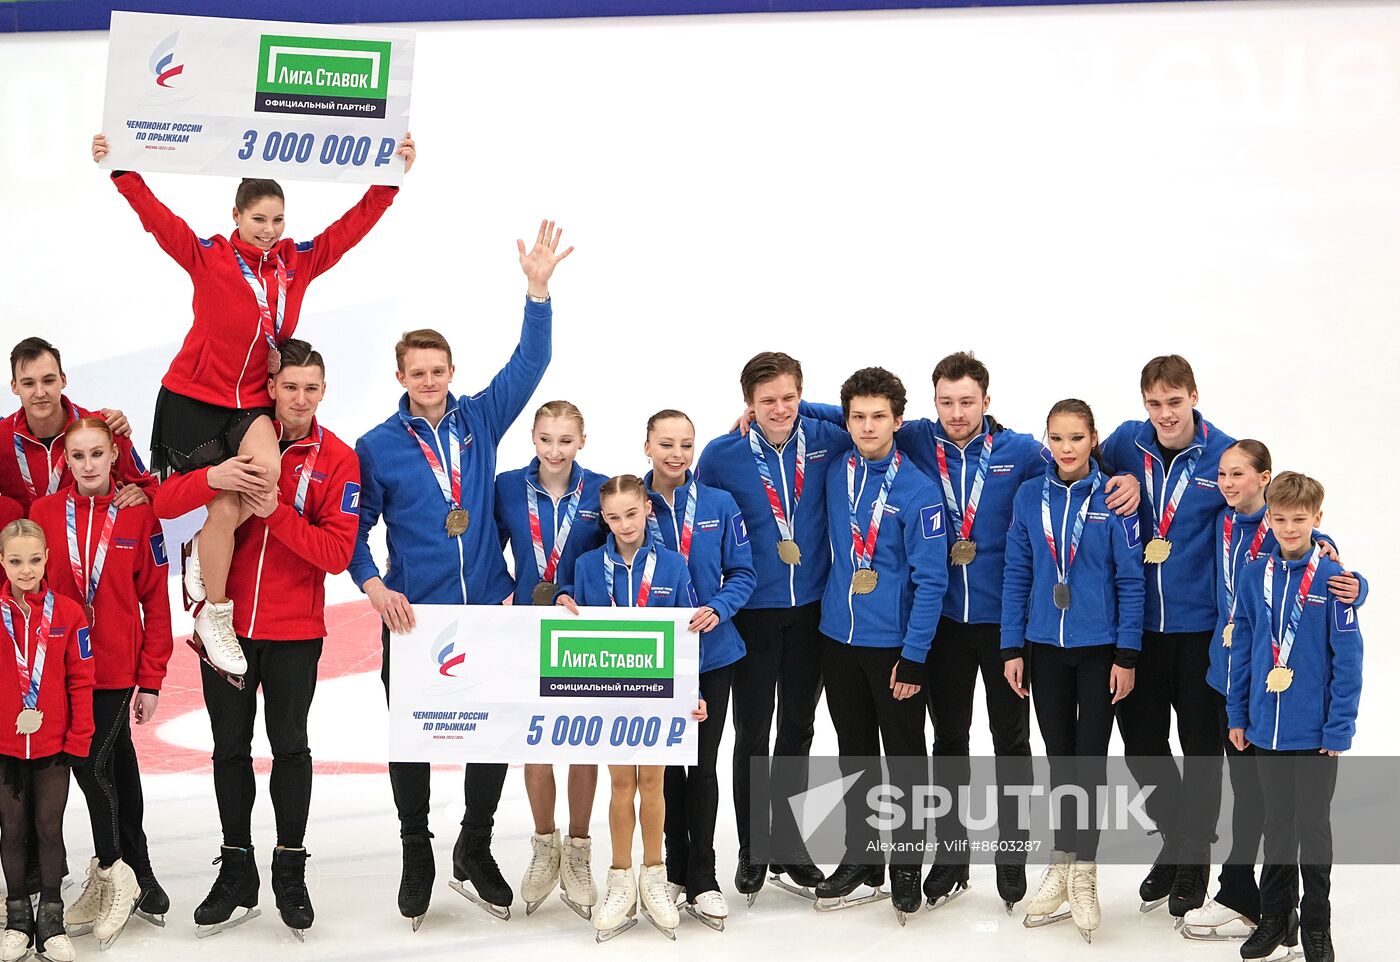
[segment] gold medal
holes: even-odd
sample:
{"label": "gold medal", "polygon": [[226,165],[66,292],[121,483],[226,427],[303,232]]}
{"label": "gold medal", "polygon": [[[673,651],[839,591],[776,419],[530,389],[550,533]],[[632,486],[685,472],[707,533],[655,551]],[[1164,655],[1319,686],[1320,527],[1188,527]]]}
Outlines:
{"label": "gold medal", "polygon": [[1285,666],[1280,665],[1274,667],[1268,674],[1266,680],[1266,690],[1270,693],[1281,693],[1285,691],[1291,686],[1293,679],[1293,670]]}
{"label": "gold medal", "polygon": [[32,708],[24,708],[18,714],[16,720],[16,734],[21,735],[30,735],[36,733],[41,728],[44,717],[43,712]]}
{"label": "gold medal", "polygon": [[1152,539],[1146,546],[1144,558],[1146,563],[1153,564],[1163,564],[1171,554],[1171,543],[1164,538],[1158,537]]}
{"label": "gold medal", "polygon": [[1229,622],[1224,628],[1222,634],[1222,647],[1227,648],[1231,648],[1232,644],[1233,626],[1233,622]]}
{"label": "gold medal", "polygon": [[554,597],[558,589],[555,582],[541,580],[532,591],[532,605],[539,606],[548,606],[554,604]]}
{"label": "gold medal", "polygon": [[950,561],[954,566],[966,566],[974,561],[976,554],[976,545],[974,541],[966,539],[958,539],[951,548]]}
{"label": "gold medal", "polygon": [[796,541],[791,539],[784,539],[779,541],[777,549],[780,560],[787,565],[797,566],[801,564],[801,555],[800,548]]}
{"label": "gold medal", "polygon": [[448,536],[453,538],[461,536],[468,530],[470,518],[469,513],[466,508],[457,508],[449,511],[446,518],[445,527]]}
{"label": "gold medal", "polygon": [[872,593],[878,584],[878,575],[875,570],[862,568],[855,571],[853,575],[851,588],[853,593],[862,595]]}

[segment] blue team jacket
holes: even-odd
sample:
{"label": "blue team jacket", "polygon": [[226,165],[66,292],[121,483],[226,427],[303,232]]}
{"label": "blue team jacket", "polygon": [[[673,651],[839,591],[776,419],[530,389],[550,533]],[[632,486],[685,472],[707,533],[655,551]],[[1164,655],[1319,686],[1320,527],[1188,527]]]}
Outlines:
{"label": "blue team jacket", "polygon": [[470,526],[463,536],[449,539],[443,527],[449,508],[418,443],[408,436],[399,416],[408,417],[408,396],[401,397],[398,411],[359,439],[356,445],[362,476],[359,534],[349,571],[357,586],[382,573],[368,546],[368,534],[383,517],[387,529],[388,569],[382,575],[385,585],[406,595],[411,603],[462,604],[497,604],[513,591],[495,525],[494,499],[497,449],[502,436],[522,411],[540,381],[551,357],[551,305],[526,302],[521,339],[510,360],[479,395],[461,398],[448,395],[447,412],[435,431],[424,418],[409,419],[415,433],[431,446],[444,467],[451,419],[461,426],[461,498],[470,515]]}
{"label": "blue team jacket", "polygon": [[[512,551],[515,576],[514,603],[528,605],[532,603],[532,592],[540,580],[538,564],[533,549],[526,486],[533,487],[537,494],[543,548],[547,560],[554,547],[563,518],[563,501],[557,502],[538,482],[539,461],[536,457],[528,466],[499,474],[495,484],[495,517],[502,547],[509,543]],[[577,511],[554,576],[556,584],[567,579],[578,556],[605,543],[606,532],[601,519],[599,490],[608,477],[583,468],[575,461],[569,478],[568,489],[571,495],[582,477],[583,486]]]}
{"label": "blue team jacket", "polygon": [[[1215,573],[1217,620],[1209,651],[1209,661],[1207,681],[1213,689],[1228,698],[1231,660],[1234,648],[1224,646],[1224,629],[1231,619],[1225,581],[1226,561],[1224,547],[1224,523],[1227,516],[1234,515],[1229,554],[1229,568],[1235,579],[1238,593],[1240,571],[1248,564],[1249,547],[1267,510],[1267,506],[1249,515],[1240,515],[1227,507],[1221,513],[1215,532]],[[1266,557],[1277,549],[1277,540],[1270,530],[1261,541],[1258,558]],[[1360,584],[1359,595],[1353,607],[1361,608],[1368,594],[1368,581],[1360,572],[1354,572]],[[1335,545],[1335,540],[1314,530],[1314,538]]]}
{"label": "blue team jacket", "polygon": [[[655,551],[657,559],[646,607],[696,607],[695,594],[686,563],[679,553],[656,543],[649,534],[634,556],[632,566],[624,564],[616,549],[614,537],[608,533],[604,545],[582,554],[574,564],[571,578],[561,586],[560,594],[569,594],[580,607],[636,607],[648,554]],[[615,563],[613,591],[611,598],[606,588],[604,552],[612,556]]]}
{"label": "blue team jacket", "polygon": [[[1063,648],[1111,645],[1128,650],[1141,650],[1144,579],[1139,519],[1135,516],[1119,517],[1108,508],[1102,484],[1109,479],[1094,465],[1090,475],[1069,485],[1062,481],[1054,464],[1046,466],[1042,477],[1025,482],[1017,493],[1007,543],[1001,623],[1001,648],[1023,648],[1025,640]],[[1090,501],[1079,546],[1069,570],[1070,606],[1063,611],[1054,604],[1053,591],[1059,577],[1044,534],[1042,519],[1042,494],[1048,476],[1051,524],[1062,563],[1071,540],[1077,515],[1097,476],[1101,485]]]}
{"label": "blue team jacket", "polygon": [[1351,747],[1361,691],[1363,643],[1354,606],[1341,604],[1327,592],[1326,579],[1343,571],[1337,563],[1322,558],[1305,604],[1288,664],[1294,671],[1292,684],[1282,693],[1267,692],[1266,677],[1273,666],[1272,638],[1281,637],[1308,559],[1284,561],[1275,548],[1273,580],[1274,606],[1272,627],[1264,603],[1263,587],[1267,556],[1248,565],[1241,571],[1233,636],[1227,719],[1231,728],[1243,728],[1250,743],[1272,750],[1324,749],[1343,752]]}
{"label": "blue team jacket", "polygon": [[[847,457],[840,457],[827,466],[825,498],[833,559],[831,572],[822,601],[821,633],[839,642],[865,647],[900,648],[903,659],[924,663],[939,620],[948,579],[945,537],[946,519],[942,496],[934,484],[906,458],[890,489],[872,561],[879,579],[873,592],[857,596],[851,589],[855,566],[847,487]],[[855,473],[856,516],[863,538],[868,531],[871,514],[886,471],[898,450],[897,446],[885,459],[871,463],[858,455]]]}
{"label": "blue team jacket", "polygon": [[825,510],[826,467],[831,461],[841,458],[852,446],[845,430],[804,416],[798,420],[805,434],[807,448],[803,495],[794,516],[792,509],[795,482],[796,428],[781,448],[774,448],[759,430],[759,441],[774,484],[789,518],[795,522],[795,537],[801,553],[801,564],[793,567],[780,560],[777,551],[780,536],[764,486],[757,469],[748,439],[735,430],[706,444],[695,472],[701,484],[729,492],[744,516],[751,540],[756,584],[745,608],[789,608],[818,601],[823,595],[831,565]]}
{"label": "blue team jacket", "polygon": [[1213,581],[1216,522],[1225,503],[1216,483],[1220,454],[1235,441],[1193,411],[1197,429],[1193,442],[1164,471],[1152,421],[1128,421],[1119,426],[1102,446],[1105,473],[1130,472],[1143,486],[1139,514],[1144,545],[1155,536],[1156,520],[1145,482],[1144,452],[1153,456],[1157,510],[1163,509],[1192,454],[1199,454],[1193,478],[1184,493],[1168,534],[1172,552],[1165,563],[1146,566],[1145,630],[1166,633],[1208,632],[1214,628],[1217,616]]}
{"label": "blue team jacket", "polygon": [[706,672],[732,664],[746,655],[745,643],[731,620],[752,595],[756,580],[746,522],[733,499],[726,491],[701,484],[688,474],[686,485],[674,492],[675,509],[651,489],[653,473],[649,471],[644,478],[664,546],[678,552],[688,498],[698,496],[688,566],[697,605],[711,607],[722,619],[715,628],[700,635],[700,673]]}

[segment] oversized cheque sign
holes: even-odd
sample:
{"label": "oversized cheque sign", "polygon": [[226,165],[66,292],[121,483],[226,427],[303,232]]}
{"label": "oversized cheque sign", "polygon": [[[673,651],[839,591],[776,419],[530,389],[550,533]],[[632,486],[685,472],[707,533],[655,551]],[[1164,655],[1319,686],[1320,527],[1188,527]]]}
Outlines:
{"label": "oversized cheque sign", "polygon": [[416,626],[410,634],[390,636],[390,760],[448,763],[479,762],[637,764],[696,764],[696,724],[690,715],[698,703],[699,636],[687,630],[693,608],[586,609],[577,617],[560,607],[414,605]]}
{"label": "oversized cheque sign", "polygon": [[111,151],[101,166],[109,169],[394,184],[402,180],[403,160],[393,154],[399,140],[408,129],[414,34],[407,30],[112,12],[104,121]]}

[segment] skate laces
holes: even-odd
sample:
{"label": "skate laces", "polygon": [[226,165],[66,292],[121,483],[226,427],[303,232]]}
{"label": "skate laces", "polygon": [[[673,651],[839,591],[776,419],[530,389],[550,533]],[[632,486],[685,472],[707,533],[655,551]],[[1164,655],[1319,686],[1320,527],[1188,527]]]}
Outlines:
{"label": "skate laces", "polygon": [[234,881],[238,871],[232,862],[226,861],[221,854],[210,863],[219,865],[219,871],[211,890],[210,896],[218,895],[222,897],[232,894],[235,888]]}
{"label": "skate laces", "polygon": [[284,901],[297,908],[305,908],[309,902],[309,895],[304,876],[305,859],[310,856],[303,853],[296,853],[301,855],[300,859],[284,856],[287,861],[300,861],[300,866],[285,863],[279,868],[274,859],[274,885],[279,889]]}
{"label": "skate laces", "polygon": [[643,872],[642,886],[648,902],[655,905],[664,905],[670,902],[668,883],[664,872]]}
{"label": "skate laces", "polygon": [[1066,886],[1068,875],[1068,866],[1061,863],[1048,866],[1038,887],[1034,901],[1041,901],[1057,894]]}
{"label": "skate laces", "polygon": [[231,624],[231,610],[221,610],[211,607],[209,611],[209,622],[213,630],[211,639],[202,639],[208,644],[212,643],[225,659],[233,660],[242,653]]}
{"label": "skate laces", "polygon": [[541,885],[545,884],[551,877],[552,846],[549,840],[542,841],[536,838],[532,840],[533,851],[531,860],[527,869],[527,877],[530,882]]}
{"label": "skate laces", "polygon": [[592,888],[594,883],[591,871],[591,863],[585,852],[574,850],[571,845],[568,861],[569,870],[580,886]]}
{"label": "skate laces", "polygon": [[621,884],[608,886],[605,896],[605,903],[604,914],[625,909],[630,904],[629,887],[624,880]]}
{"label": "skate laces", "polygon": [[1069,896],[1072,902],[1082,908],[1090,907],[1097,902],[1097,881],[1095,873],[1071,871],[1069,882]]}

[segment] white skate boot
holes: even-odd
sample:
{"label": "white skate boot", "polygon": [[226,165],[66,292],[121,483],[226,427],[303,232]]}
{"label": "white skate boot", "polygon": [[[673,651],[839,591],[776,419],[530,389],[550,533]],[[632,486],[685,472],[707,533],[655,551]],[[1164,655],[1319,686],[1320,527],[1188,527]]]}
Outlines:
{"label": "white skate boot", "polygon": [[1097,889],[1097,870],[1096,863],[1078,861],[1070,866],[1067,887],[1068,899],[1073,920],[1081,935],[1087,943],[1092,943],[1092,934],[1100,926],[1101,918]]}
{"label": "white skate boot", "polygon": [[116,940],[134,911],[140,895],[140,885],[132,869],[119,859],[108,869],[97,867],[96,872],[98,880],[103,883],[103,889],[100,910],[94,926],[94,933],[102,950],[109,948]]}
{"label": "white skate boot", "polygon": [[1068,882],[1070,866],[1074,859],[1074,855],[1056,851],[1052,853],[1052,863],[1046,867],[1031,902],[1027,906],[1023,923],[1024,927],[1038,927],[1060,921],[1070,916],[1070,912],[1065,906],[1068,896]]}
{"label": "white skate boot", "polygon": [[596,931],[596,941],[600,943],[614,938],[637,924],[635,916],[637,907],[637,884],[632,869],[608,869],[607,886],[602,904],[592,920]]}
{"label": "white skate boot", "polygon": [[190,540],[182,546],[181,555],[183,573],[182,584],[186,610],[195,604],[206,600],[207,594],[202,575],[198,554],[198,532]]}
{"label": "white skate boot", "polygon": [[591,872],[591,839],[565,837],[560,868],[561,900],[583,919],[591,919],[593,906],[597,903],[597,891]]}
{"label": "white skate boot", "polygon": [[521,885],[521,897],[526,903],[526,915],[531,915],[547,897],[559,880],[561,856],[560,836],[557,830],[549,835],[533,834],[531,839],[532,855]]}
{"label": "white skate boot", "polygon": [[679,923],[679,913],[676,905],[669,895],[669,886],[664,865],[643,866],[639,885],[642,913],[654,926],[671,940],[675,940],[675,930]]}
{"label": "white skate boot", "polygon": [[1209,898],[1201,908],[1188,911],[1183,920],[1182,934],[1186,939],[1212,941],[1244,940],[1254,933],[1256,925],[1243,914]]}
{"label": "white skate boot", "polygon": [[100,879],[97,873],[98,859],[94,856],[90,861],[86,878],[78,898],[67,909],[64,916],[65,926],[71,938],[80,937],[93,931],[99,915],[102,903],[102,890],[111,879]]}
{"label": "white skate boot", "polygon": [[713,930],[723,932],[728,914],[727,904],[720,891],[710,890],[701,893],[691,902],[686,902],[685,907],[687,913]]}
{"label": "white skate boot", "polygon": [[228,601],[218,604],[206,601],[199,610],[194,623],[194,631],[203,645],[205,656],[213,667],[229,675],[241,677],[247,672],[247,661],[233,627],[233,601]]}

